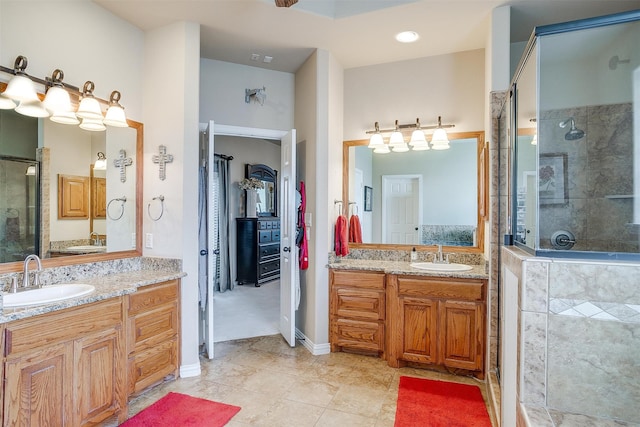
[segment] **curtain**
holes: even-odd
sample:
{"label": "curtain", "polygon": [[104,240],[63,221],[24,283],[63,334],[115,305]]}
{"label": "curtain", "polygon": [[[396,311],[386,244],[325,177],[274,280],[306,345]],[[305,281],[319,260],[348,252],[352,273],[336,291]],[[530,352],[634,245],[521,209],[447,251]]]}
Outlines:
{"label": "curtain", "polygon": [[214,214],[217,219],[218,237],[217,245],[218,254],[216,266],[216,271],[215,290],[223,292],[234,289],[234,284],[231,279],[230,266],[229,237],[229,219],[230,215],[229,186],[229,160],[216,156],[214,167],[214,188],[212,196],[217,197],[217,210],[219,211]]}

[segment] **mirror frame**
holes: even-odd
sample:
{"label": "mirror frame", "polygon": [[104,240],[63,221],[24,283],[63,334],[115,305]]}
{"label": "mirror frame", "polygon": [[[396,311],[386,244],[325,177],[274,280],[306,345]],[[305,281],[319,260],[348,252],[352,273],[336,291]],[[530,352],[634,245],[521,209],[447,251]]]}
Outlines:
{"label": "mirror frame", "polygon": [[[254,177],[262,181],[270,182],[274,182],[274,215],[267,215],[263,213],[258,215],[260,217],[278,217],[278,182],[277,171],[264,164],[246,164],[245,175],[246,178]],[[245,213],[246,209],[246,197],[245,199]]]}
{"label": "mirror frame", "polygon": [[[42,267],[47,268],[58,267],[97,262],[142,256],[143,205],[143,155],[144,127],[143,123],[127,119],[128,126],[136,130],[136,168],[135,172],[136,180],[136,205],[135,209],[136,215],[136,245],[135,249],[107,253],[95,254],[71,255],[62,257],[48,258],[42,259]],[[0,274],[13,273],[22,271],[24,262],[20,262],[0,263]],[[0,82],[0,91],[6,90],[6,83]],[[44,100],[44,95],[39,94],[40,99]],[[42,220],[39,229],[42,233]]]}
{"label": "mirror frame", "polygon": [[[485,223],[488,219],[489,202],[488,198],[489,170],[489,150],[484,138],[485,131],[466,132],[448,133],[449,140],[475,138],[477,142],[477,200],[478,204],[477,219],[476,246],[443,246],[443,250],[461,253],[484,253]],[[343,166],[342,201],[349,201],[349,148],[357,146],[365,146],[369,144],[369,139],[343,141]],[[437,245],[408,245],[373,243],[350,243],[349,246],[354,249],[399,250],[409,251],[414,247],[419,251],[433,251]],[[342,214],[348,217],[349,203],[342,203]]]}

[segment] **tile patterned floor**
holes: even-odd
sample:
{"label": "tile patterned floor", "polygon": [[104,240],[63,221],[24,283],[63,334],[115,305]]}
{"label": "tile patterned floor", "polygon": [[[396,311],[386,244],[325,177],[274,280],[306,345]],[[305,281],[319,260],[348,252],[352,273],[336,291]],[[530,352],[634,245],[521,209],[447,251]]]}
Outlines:
{"label": "tile patterned floor", "polygon": [[150,405],[170,391],[178,392],[239,406],[243,409],[229,422],[228,427],[251,426],[280,427],[334,427],[338,426],[361,427],[392,427],[394,423],[399,376],[405,375],[479,385],[487,403],[484,383],[473,378],[461,377],[424,370],[409,368],[394,369],[378,358],[342,353],[314,356],[300,344],[291,349],[278,334],[216,344],[217,359],[211,360],[201,359],[202,375],[194,378],[183,378],[159,385],[133,400],[130,405],[131,416]]}

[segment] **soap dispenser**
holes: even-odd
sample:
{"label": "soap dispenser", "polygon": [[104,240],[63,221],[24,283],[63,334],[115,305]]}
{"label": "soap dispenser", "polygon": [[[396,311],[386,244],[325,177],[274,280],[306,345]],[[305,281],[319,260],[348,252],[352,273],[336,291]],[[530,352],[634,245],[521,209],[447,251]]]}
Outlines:
{"label": "soap dispenser", "polygon": [[412,248],[410,259],[411,257],[411,262],[413,262],[417,261],[418,255],[417,257],[417,252],[415,247]]}

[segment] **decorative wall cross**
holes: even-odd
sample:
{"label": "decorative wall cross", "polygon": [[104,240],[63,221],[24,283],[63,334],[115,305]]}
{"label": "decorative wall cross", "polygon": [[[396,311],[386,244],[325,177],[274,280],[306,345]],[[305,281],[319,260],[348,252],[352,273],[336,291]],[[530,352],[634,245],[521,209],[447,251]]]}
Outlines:
{"label": "decorative wall cross", "polygon": [[173,156],[166,153],[166,146],[160,144],[159,149],[159,155],[153,155],[152,158],[153,163],[159,164],[159,176],[160,180],[166,180],[166,164],[173,162]]}
{"label": "decorative wall cross", "polygon": [[114,165],[120,169],[120,179],[122,183],[126,182],[126,166],[131,166],[133,162],[131,157],[126,157],[126,151],[122,148],[119,152],[119,158],[114,159]]}

